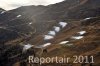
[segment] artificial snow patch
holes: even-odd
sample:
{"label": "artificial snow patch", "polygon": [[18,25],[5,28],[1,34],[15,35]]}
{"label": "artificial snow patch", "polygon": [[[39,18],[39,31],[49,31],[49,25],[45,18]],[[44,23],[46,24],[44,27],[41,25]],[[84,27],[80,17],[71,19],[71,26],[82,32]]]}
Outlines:
{"label": "artificial snow patch", "polygon": [[56,34],[56,32],[54,31],[49,31],[49,33],[47,34],[55,36]]}
{"label": "artificial snow patch", "polygon": [[71,38],[73,39],[81,39],[85,36],[75,36],[73,37]]}
{"label": "artificial snow patch", "polygon": [[86,33],[86,31],[82,31],[78,32],[80,35],[82,35]]}
{"label": "artificial snow patch", "polygon": [[45,35],[44,38],[44,40],[49,40],[54,38],[54,37],[49,35]]}
{"label": "artificial snow patch", "polygon": [[54,26],[54,30],[57,32],[61,31],[60,30],[60,27],[58,27]]}
{"label": "artificial snow patch", "polygon": [[63,41],[58,44],[65,44],[69,42],[70,41]]}
{"label": "artificial snow patch", "polygon": [[17,18],[23,16],[21,15],[17,15]]}
{"label": "artificial snow patch", "polygon": [[34,46],[30,44],[26,44],[28,45],[24,45],[23,50],[23,52],[31,48],[32,47]]}
{"label": "artificial snow patch", "polygon": [[63,22],[59,22],[60,26],[63,28],[69,23]]}

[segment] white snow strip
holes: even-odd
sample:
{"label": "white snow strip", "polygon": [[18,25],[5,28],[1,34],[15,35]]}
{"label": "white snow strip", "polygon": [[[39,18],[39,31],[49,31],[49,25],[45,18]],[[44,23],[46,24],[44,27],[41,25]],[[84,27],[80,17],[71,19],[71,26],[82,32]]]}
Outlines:
{"label": "white snow strip", "polygon": [[63,28],[69,23],[63,22],[59,22],[60,26]]}
{"label": "white snow strip", "polygon": [[43,45],[42,46],[42,47],[46,47],[50,45],[51,45],[51,43],[47,43]]}
{"label": "white snow strip", "polygon": [[56,35],[56,32],[54,31],[49,31],[49,33],[47,34],[54,36]]}
{"label": "white snow strip", "polygon": [[33,23],[31,22],[28,24],[31,25]]}
{"label": "white snow strip", "polygon": [[7,11],[2,11],[1,14],[5,13]]}
{"label": "white snow strip", "polygon": [[18,15],[16,16],[17,18],[22,16],[23,15]]}
{"label": "white snow strip", "polygon": [[69,42],[70,41],[63,41],[58,44],[65,44]]}
{"label": "white snow strip", "polygon": [[54,26],[54,30],[57,32],[61,31],[60,30],[60,27],[58,27]]}
{"label": "white snow strip", "polygon": [[49,40],[54,38],[54,37],[49,35],[45,35],[44,38],[44,40]]}
{"label": "white snow strip", "polygon": [[73,37],[71,38],[73,39],[81,39],[85,36],[75,36]]}
{"label": "white snow strip", "polygon": [[92,18],[90,16],[89,18],[85,18],[84,20],[88,20]]}
{"label": "white snow strip", "polygon": [[82,31],[78,32],[80,35],[82,35],[86,33],[86,31]]}
{"label": "white snow strip", "polygon": [[46,47],[50,45],[51,45],[51,43],[47,43],[42,45],[36,46],[34,47],[36,48],[41,48]]}
{"label": "white snow strip", "polygon": [[23,50],[23,52],[31,48],[32,47],[34,46],[30,44],[26,44],[28,45],[24,45]]}

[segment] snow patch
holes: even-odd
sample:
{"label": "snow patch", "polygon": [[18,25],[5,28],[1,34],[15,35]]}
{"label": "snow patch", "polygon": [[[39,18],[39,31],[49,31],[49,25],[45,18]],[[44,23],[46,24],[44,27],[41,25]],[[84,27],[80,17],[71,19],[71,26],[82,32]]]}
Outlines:
{"label": "snow patch", "polygon": [[86,33],[86,31],[82,31],[78,32],[80,35],[82,35]]}
{"label": "snow patch", "polygon": [[44,40],[49,40],[54,38],[54,37],[49,35],[45,35],[44,38]]}
{"label": "snow patch", "polygon": [[69,23],[63,22],[59,22],[60,26],[63,28]]}
{"label": "snow patch", "polygon": [[31,48],[32,47],[34,46],[30,44],[26,44],[28,45],[24,45],[23,50],[24,51],[25,51]]}
{"label": "snow patch", "polygon": [[33,23],[31,22],[28,24],[31,25]]}
{"label": "snow patch", "polygon": [[57,32],[61,31],[60,30],[60,27],[58,27],[54,26],[54,30]]}
{"label": "snow patch", "polygon": [[23,15],[18,15],[16,16],[17,18],[22,16]]}
{"label": "snow patch", "polygon": [[89,18],[85,18],[84,20],[88,20],[91,19],[90,16]]}
{"label": "snow patch", "polygon": [[73,39],[81,39],[85,36],[75,36],[73,37],[71,38]]}
{"label": "snow patch", "polygon": [[55,36],[56,34],[56,32],[54,31],[49,31],[49,33],[47,34]]}
{"label": "snow patch", "polygon": [[65,44],[69,42],[70,41],[63,41],[58,44]]}
{"label": "snow patch", "polygon": [[5,13],[7,11],[2,11],[1,14]]}
{"label": "snow patch", "polygon": [[41,46],[44,47],[51,45],[51,43],[47,43],[43,45]]}

